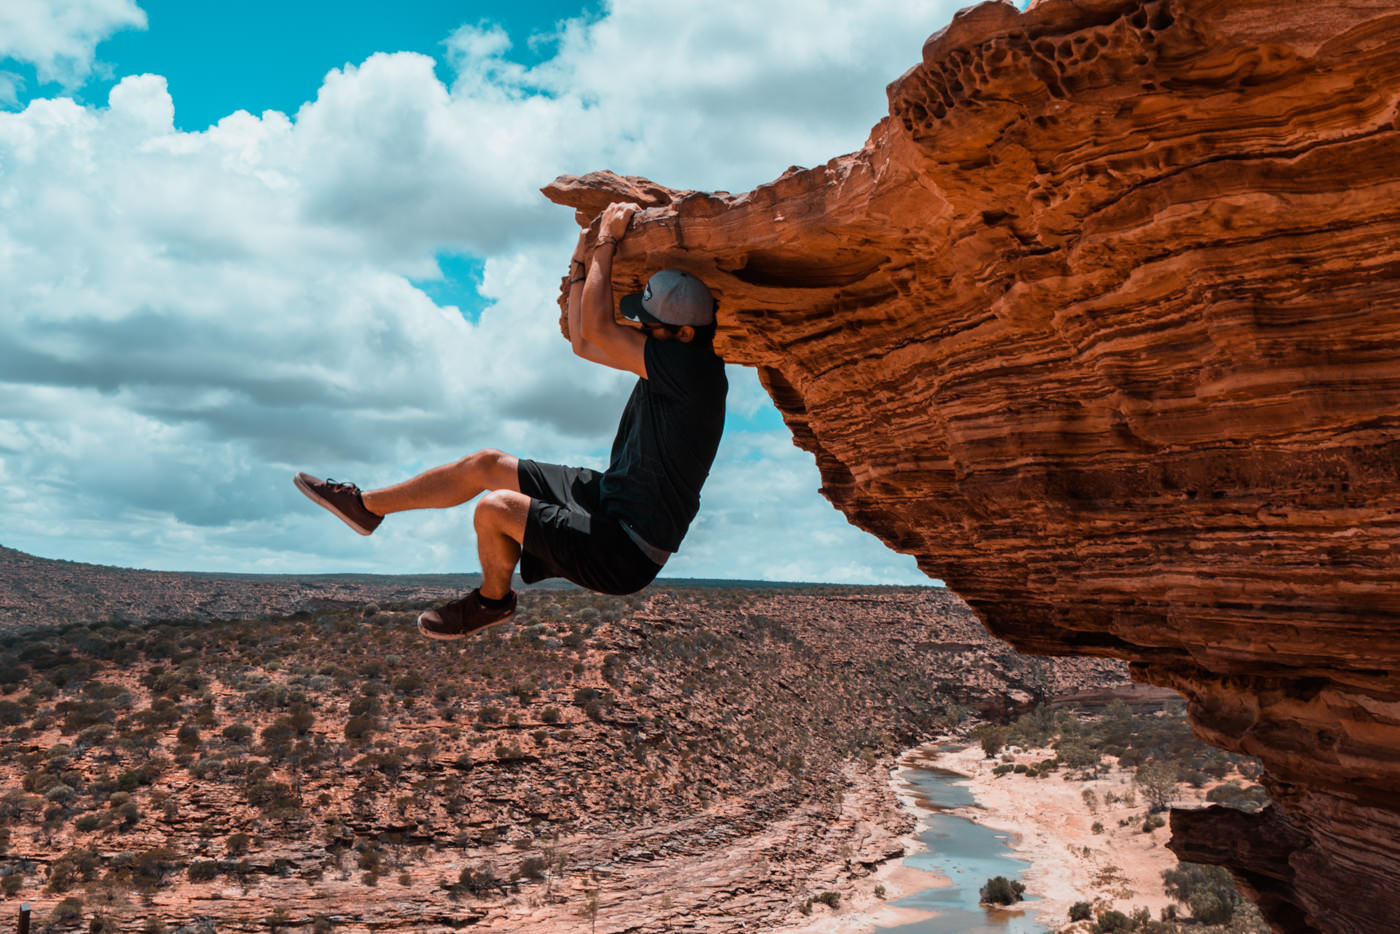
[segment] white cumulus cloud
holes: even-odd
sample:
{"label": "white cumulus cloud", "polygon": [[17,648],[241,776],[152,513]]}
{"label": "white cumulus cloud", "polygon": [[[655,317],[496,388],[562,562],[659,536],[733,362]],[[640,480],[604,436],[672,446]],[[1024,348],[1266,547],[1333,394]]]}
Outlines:
{"label": "white cumulus cloud", "polygon": [[[147,22],[145,14],[133,0],[5,0],[0,5],[0,59],[8,57],[32,63],[41,82],[56,81],[70,87],[80,85],[92,71],[96,46],[100,41],[118,30],[128,28],[145,29]],[[4,100],[4,86],[0,81],[0,103]]]}
{"label": "white cumulus cloud", "polygon": [[[558,333],[555,294],[576,233],[571,212],[545,202],[537,189],[559,175],[608,168],[682,187],[746,190],[795,163],[813,164],[858,147],[885,110],[883,86],[917,60],[923,38],[946,23],[956,5],[936,0],[873,0],[869,4],[627,1],[560,27],[553,57],[531,68],[511,59],[515,38],[491,23],[467,22],[446,41],[454,76],[444,85],[424,54],[380,54],[329,73],[315,97],[292,114],[234,112],[202,132],[182,132],[163,76],[124,75],[103,106],[82,106],[67,98],[33,100],[20,112],[0,113],[0,294],[6,297],[0,345],[0,461],[10,494],[0,508],[6,544],[45,554],[122,564],[256,570],[450,570],[476,567],[469,511],[396,515],[368,540],[355,537],[307,503],[289,483],[295,469],[378,486],[489,445],[539,459],[601,465],[632,378],[574,358]],[[670,575],[919,581],[911,559],[893,556],[819,498],[817,470],[785,433],[731,430],[704,495],[703,509]],[[0,29],[9,53],[79,76],[101,34],[144,22],[133,3],[93,3],[3,6]],[[437,304],[413,283],[434,278],[443,253],[476,256],[484,269],[473,314]],[[731,424],[757,411],[763,399],[752,374],[732,367]],[[5,17],[27,29],[24,49],[4,27]]]}

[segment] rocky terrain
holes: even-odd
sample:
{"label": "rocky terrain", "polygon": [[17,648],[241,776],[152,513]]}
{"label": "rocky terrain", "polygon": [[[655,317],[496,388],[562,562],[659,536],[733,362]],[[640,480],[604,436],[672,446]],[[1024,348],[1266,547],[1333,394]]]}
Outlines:
{"label": "rocky terrain", "polygon": [[447,600],[474,586],[477,575],[280,575],[200,574],[138,570],[43,558],[0,546],[0,631],[21,627],[97,621],[210,620],[293,612],[310,609],[357,608],[372,600]]}
{"label": "rocky terrain", "polygon": [[512,624],[464,643],[430,643],[414,631],[415,601],[302,611],[286,616],[90,623],[16,629],[0,636],[0,885],[7,907],[28,900],[47,930],[326,931],[489,929],[639,931],[739,931],[801,923],[814,895],[869,888],[872,871],[902,854],[912,818],[897,808],[889,775],[897,753],[983,712],[995,715],[1057,697],[1128,686],[1124,664],[1108,660],[1027,658],[988,636],[963,603],[943,589],[654,587],[632,598],[601,597],[578,591],[527,591]]}
{"label": "rocky terrain", "polygon": [[1334,0],[1296,5],[1260,0],[1039,0],[1028,7],[991,1],[966,8],[888,88],[889,110],[863,149],[740,194],[691,192],[605,173],[559,179],[544,190],[586,225],[612,199],[644,205],[618,252],[614,287],[632,292],[657,267],[683,267],[707,281],[720,298],[719,348],[728,361],[755,366],[800,446],[816,455],[826,496],[847,515],[966,598],[991,631],[1027,652],[1126,658],[1138,679],[1183,692],[1203,739],[1262,759],[1274,806],[1251,816],[1211,811],[1173,821],[1176,852],[1229,865],[1280,931],[1389,932],[1400,914],[1400,440],[1400,12],[1390,0]]}

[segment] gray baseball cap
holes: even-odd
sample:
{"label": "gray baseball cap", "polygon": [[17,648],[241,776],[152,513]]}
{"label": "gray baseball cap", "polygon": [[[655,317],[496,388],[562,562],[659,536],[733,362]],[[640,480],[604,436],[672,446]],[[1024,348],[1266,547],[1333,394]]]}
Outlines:
{"label": "gray baseball cap", "polygon": [[622,298],[619,304],[621,313],[626,318],[644,323],[656,323],[673,327],[711,325],[715,320],[716,301],[704,283],[692,274],[677,269],[664,269],[651,276],[643,292],[630,294]]}

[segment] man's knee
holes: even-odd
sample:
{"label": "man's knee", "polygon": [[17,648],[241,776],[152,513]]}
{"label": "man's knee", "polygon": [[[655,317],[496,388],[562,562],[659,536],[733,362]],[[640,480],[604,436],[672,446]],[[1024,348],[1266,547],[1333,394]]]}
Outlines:
{"label": "man's knee", "polygon": [[482,449],[462,459],[459,464],[463,469],[477,478],[482,486],[489,490],[505,489],[510,490],[518,490],[518,459],[514,456],[497,449]]}
{"label": "man's knee", "polygon": [[519,540],[523,536],[525,520],[528,515],[530,499],[517,491],[500,489],[486,493],[479,501],[473,515],[474,526],[478,534],[487,531],[499,531]]}

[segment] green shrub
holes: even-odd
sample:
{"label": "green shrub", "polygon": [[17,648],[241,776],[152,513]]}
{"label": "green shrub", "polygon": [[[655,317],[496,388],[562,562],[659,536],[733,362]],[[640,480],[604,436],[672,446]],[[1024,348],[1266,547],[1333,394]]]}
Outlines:
{"label": "green shrub", "polygon": [[349,705],[348,712],[351,717],[357,717],[378,712],[379,704],[377,698],[370,694],[361,694],[352,699]]}
{"label": "green shrub", "polygon": [[972,735],[978,739],[986,757],[995,757],[1006,744],[1010,731],[1007,727],[991,725],[984,725],[974,730]]}
{"label": "green shrub", "polygon": [[79,733],[75,742],[78,747],[84,749],[104,744],[112,735],[115,729],[108,723],[99,723],[87,727]]}
{"label": "green shrub", "polygon": [[303,703],[293,705],[288,716],[291,724],[298,736],[304,736],[309,733],[315,722],[315,717],[309,706]]}
{"label": "green shrub", "polygon": [[1092,917],[1092,907],[1091,903],[1084,901],[1080,901],[1073,904],[1069,911],[1069,921],[1074,922],[1090,920]]}
{"label": "green shrub", "polygon": [[415,672],[409,672],[395,679],[393,683],[393,688],[397,693],[406,694],[417,694],[422,692],[427,684],[424,678]]}
{"label": "green shrub", "polygon": [[1071,769],[1084,771],[1094,769],[1100,764],[1101,758],[1100,753],[1079,741],[1062,741],[1056,745],[1057,756],[1055,761],[1060,766]]}
{"label": "green shrub", "polygon": [[1025,885],[1019,881],[1010,880],[1003,876],[997,876],[988,880],[979,890],[980,898],[983,903],[992,904],[1010,905],[1022,900],[1025,890]]}
{"label": "green shrub", "polygon": [[51,922],[58,924],[70,924],[81,919],[84,905],[83,900],[79,897],[74,896],[65,898],[56,904],[49,916]]}
{"label": "green shrub", "polygon": [[1189,898],[1188,903],[1193,919],[1202,925],[1227,925],[1233,918],[1238,896],[1233,892],[1227,893],[1213,889],[1204,889],[1195,893]]}
{"label": "green shrub", "polygon": [[44,797],[46,801],[54,803],[65,804],[72,802],[76,794],[74,788],[60,782],[49,787],[44,793]]}
{"label": "green shrub", "polygon": [[48,889],[54,892],[62,892],[76,883],[90,881],[96,877],[101,861],[97,850],[85,849],[73,849],[53,861],[49,866]]}
{"label": "green shrub", "polygon": [[1212,803],[1219,803],[1232,808],[1253,813],[1269,803],[1267,792],[1260,786],[1256,785],[1245,788],[1232,782],[1217,786],[1207,793],[1206,799]]}
{"label": "green shrub", "polygon": [[217,861],[209,860],[200,860],[189,863],[188,874],[190,882],[203,882],[213,880],[218,874],[219,865]]}
{"label": "green shrub", "polygon": [[1114,932],[1129,932],[1133,930],[1134,922],[1130,917],[1122,912],[1110,909],[1098,914],[1093,930],[1097,934],[1114,934]]}
{"label": "green shrub", "polygon": [[170,848],[158,846],[149,849],[137,855],[132,866],[134,878],[139,882],[146,885],[157,885],[173,867],[173,863],[178,854]]}
{"label": "green shrub", "polygon": [[1174,869],[1163,872],[1164,887],[1167,894],[1177,901],[1185,903],[1190,909],[1193,918],[1202,924],[1224,924],[1230,921],[1242,898],[1235,889],[1231,873],[1222,867],[1182,862]]}
{"label": "green shrub", "polygon": [[461,870],[458,880],[458,886],[474,894],[482,894],[499,887],[501,883],[496,875],[494,867],[487,863],[483,863],[476,867],[466,867]]}
{"label": "green shrub", "polygon": [[347,721],[344,728],[344,735],[349,742],[361,742],[368,738],[376,728],[375,719],[370,716],[356,716]]}
{"label": "green shrub", "polygon": [[221,735],[228,741],[234,743],[242,743],[247,741],[253,734],[253,729],[248,725],[244,723],[234,723],[224,728]]}

